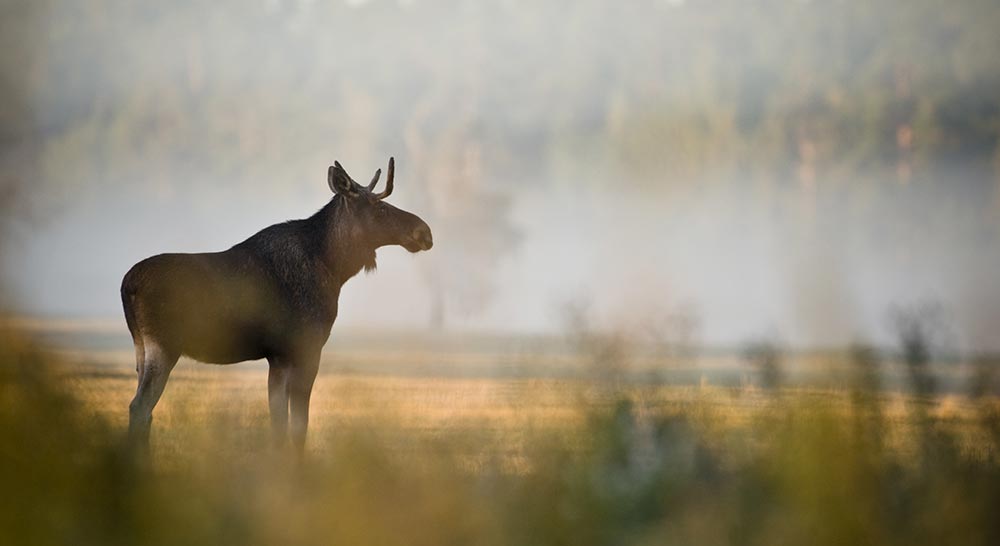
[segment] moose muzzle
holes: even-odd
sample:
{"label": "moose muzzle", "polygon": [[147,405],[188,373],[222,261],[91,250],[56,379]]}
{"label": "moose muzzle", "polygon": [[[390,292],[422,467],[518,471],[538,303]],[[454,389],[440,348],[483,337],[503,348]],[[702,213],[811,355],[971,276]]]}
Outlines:
{"label": "moose muzzle", "polygon": [[412,239],[412,243],[415,248],[416,249],[406,248],[412,252],[415,252],[421,250],[428,250],[432,248],[433,244],[433,240],[431,231],[429,227],[425,225],[423,225],[416,228],[411,235]]}

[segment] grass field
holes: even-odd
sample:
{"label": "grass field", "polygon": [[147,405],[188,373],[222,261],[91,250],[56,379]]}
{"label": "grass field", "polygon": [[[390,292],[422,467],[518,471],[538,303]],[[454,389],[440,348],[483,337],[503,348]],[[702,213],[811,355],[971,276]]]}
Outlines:
{"label": "grass field", "polygon": [[[65,344],[42,353],[20,334],[7,332],[0,347],[0,480],[9,492],[0,501],[0,543],[210,544],[996,544],[1000,536],[1000,406],[987,389],[919,397],[884,385],[903,363],[879,362],[869,352],[788,357],[785,386],[761,387],[759,373],[727,355],[682,360],[633,353],[619,374],[592,374],[589,354],[555,349],[535,341],[518,343],[437,341],[383,346],[347,341],[328,352],[314,392],[308,449],[303,461],[270,445],[266,411],[266,369],[261,363],[220,367],[181,360],[155,413],[151,460],[137,458],[122,442],[135,381],[130,352],[111,343]],[[963,368],[954,364],[947,373],[961,376]]]}

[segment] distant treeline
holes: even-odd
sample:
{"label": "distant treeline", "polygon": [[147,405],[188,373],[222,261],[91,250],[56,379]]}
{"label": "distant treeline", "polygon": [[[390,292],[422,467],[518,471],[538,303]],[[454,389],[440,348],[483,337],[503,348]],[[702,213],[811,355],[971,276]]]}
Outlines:
{"label": "distant treeline", "polygon": [[0,59],[0,140],[5,182],[27,179],[84,191],[95,184],[131,183],[139,176],[153,177],[169,189],[200,182],[191,172],[222,182],[249,175],[310,179],[331,153],[375,163],[379,151],[413,148],[412,138],[434,141],[451,131],[484,147],[487,178],[506,177],[506,183],[549,181],[594,171],[629,174],[646,187],[670,187],[710,173],[782,179],[810,187],[829,178],[910,182],[936,178],[935,169],[961,167],[977,184],[995,184],[1000,130],[1000,9],[993,1],[648,1],[562,0],[542,3],[505,1],[305,2],[296,0],[142,3],[109,0],[84,3],[55,0],[3,2]]}

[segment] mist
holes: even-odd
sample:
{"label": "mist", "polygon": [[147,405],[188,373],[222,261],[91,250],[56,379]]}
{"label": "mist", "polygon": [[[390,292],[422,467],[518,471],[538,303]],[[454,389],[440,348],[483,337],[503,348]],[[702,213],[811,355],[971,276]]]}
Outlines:
{"label": "mist", "polygon": [[[268,2],[175,3],[161,8],[106,2],[5,3],[4,30],[19,30],[4,58],[4,120],[4,181],[20,198],[6,216],[2,275],[15,309],[24,315],[120,320],[119,283],[131,264],[154,253],[222,251],[272,223],[309,216],[329,200],[325,169],[337,159],[360,181],[395,155],[398,180],[392,203],[423,216],[434,229],[435,249],[425,256],[383,247],[377,273],[354,278],[343,291],[337,328],[402,329],[559,334],[566,302],[582,302],[603,328],[634,327],[676,311],[693,316],[700,346],[733,346],[764,335],[801,348],[840,346],[861,339],[884,343],[891,335],[889,308],[931,301],[943,307],[951,328],[947,343],[956,351],[999,350],[1000,289],[994,279],[1000,260],[1000,200],[997,189],[1000,70],[988,52],[997,50],[997,11],[978,1],[949,7],[933,2],[641,2],[622,7],[609,2]],[[896,17],[904,4],[912,16]]]}

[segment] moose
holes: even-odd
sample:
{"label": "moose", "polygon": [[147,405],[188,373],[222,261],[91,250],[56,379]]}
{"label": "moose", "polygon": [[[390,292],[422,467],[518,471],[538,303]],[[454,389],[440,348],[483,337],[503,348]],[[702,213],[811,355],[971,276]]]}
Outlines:
{"label": "moose", "polygon": [[205,363],[228,364],[265,358],[268,363],[268,400],[272,435],[276,444],[286,444],[290,432],[293,445],[301,454],[305,444],[310,398],[322,351],[337,316],[339,294],[346,281],[364,269],[367,273],[376,269],[376,248],[398,244],[413,254],[433,246],[431,229],[421,218],[384,201],[393,192],[394,158],[389,159],[385,191],[374,193],[382,170],[378,168],[367,187],[355,182],[338,162],[328,168],[328,184],[335,196],[312,217],[272,225],[227,250],[213,253],[156,255],[136,263],[123,278],[121,294],[125,317],[134,342],[138,387],[129,407],[129,439],[137,446],[148,447],[152,412],[180,355]]}

